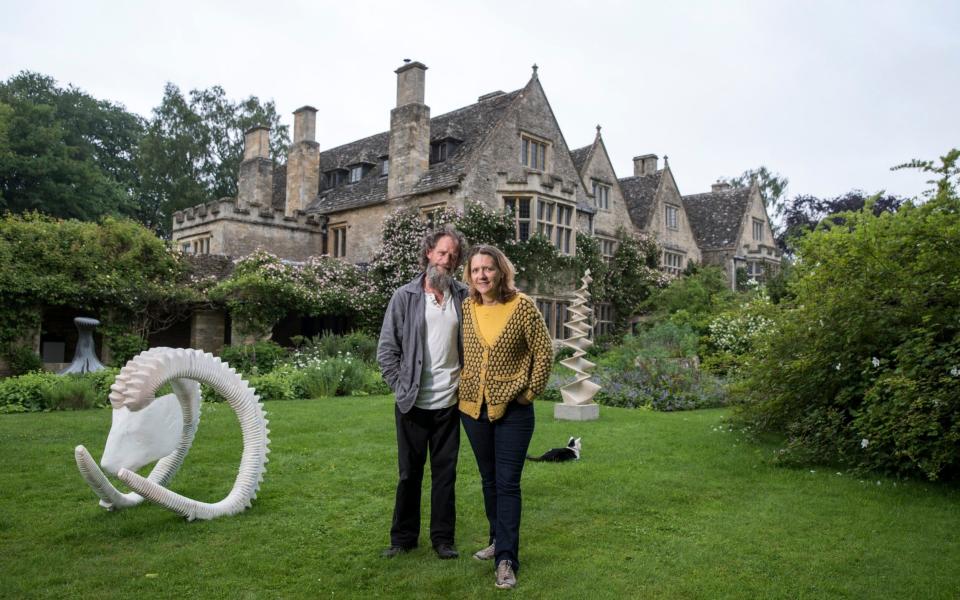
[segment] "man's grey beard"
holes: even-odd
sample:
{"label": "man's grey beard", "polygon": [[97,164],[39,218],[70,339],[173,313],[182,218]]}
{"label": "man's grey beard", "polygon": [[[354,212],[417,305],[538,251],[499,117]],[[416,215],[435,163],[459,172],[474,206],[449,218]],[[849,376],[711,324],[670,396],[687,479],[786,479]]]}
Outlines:
{"label": "man's grey beard", "polygon": [[426,277],[429,284],[432,289],[442,292],[450,289],[454,278],[451,274],[442,270],[435,265],[428,265],[426,271]]}

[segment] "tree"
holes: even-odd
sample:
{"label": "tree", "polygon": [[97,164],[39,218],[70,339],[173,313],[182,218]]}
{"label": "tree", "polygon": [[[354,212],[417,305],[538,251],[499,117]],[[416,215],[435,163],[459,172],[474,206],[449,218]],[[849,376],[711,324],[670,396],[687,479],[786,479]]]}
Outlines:
{"label": "tree", "polygon": [[59,88],[53,78],[25,71],[0,84],[0,208],[19,213],[34,210],[56,217],[94,220],[105,215],[129,215],[133,213],[139,178],[134,159],[138,141],[143,131],[143,121],[120,105],[97,99],[74,87]]}
{"label": "tree", "polygon": [[881,195],[869,196],[860,190],[853,190],[843,195],[828,199],[821,199],[811,195],[799,195],[783,203],[781,213],[783,220],[783,226],[776,236],[777,244],[784,253],[791,254],[798,238],[808,232],[816,229],[818,225],[827,219],[834,224],[843,224],[844,218],[839,213],[860,211],[869,205],[873,215],[879,215],[884,212],[895,213],[903,203],[904,199],[891,195]]}
{"label": "tree", "polygon": [[797,242],[798,259],[787,283],[794,297],[780,304],[775,326],[746,363],[742,419],[760,429],[775,430],[788,436],[780,458],[794,462],[820,461],[908,475],[921,474],[931,479],[956,477],[960,472],[960,256],[960,202],[954,182],[957,151],[942,157],[942,165],[918,161],[917,168],[941,175],[926,202],[905,201],[896,211],[876,210],[877,203],[869,199],[864,209],[827,219]]}
{"label": "tree", "polygon": [[143,177],[141,202],[138,216],[141,221],[163,235],[169,236],[173,212],[222,197],[236,196],[238,174],[243,152],[244,132],[254,126],[269,126],[271,157],[278,160],[289,143],[288,127],[281,124],[273,101],[261,102],[255,95],[238,102],[229,101],[223,88],[217,86],[201,90],[193,90],[186,96],[173,83],[167,83],[161,104],[155,108],[140,146],[139,164]]}
{"label": "tree", "polygon": [[789,180],[780,174],[771,172],[766,166],[761,166],[755,169],[748,169],[738,176],[731,178],[721,178],[721,181],[725,181],[734,187],[742,188],[751,186],[752,182],[756,179],[766,207],[779,215],[786,190],[788,186]]}

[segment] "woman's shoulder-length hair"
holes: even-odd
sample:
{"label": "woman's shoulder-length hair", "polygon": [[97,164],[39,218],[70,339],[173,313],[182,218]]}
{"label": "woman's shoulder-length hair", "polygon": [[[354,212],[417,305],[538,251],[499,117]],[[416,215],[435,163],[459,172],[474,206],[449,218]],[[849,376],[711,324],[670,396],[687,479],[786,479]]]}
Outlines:
{"label": "woman's shoulder-length hair", "polygon": [[497,300],[502,303],[512,299],[520,292],[515,286],[515,279],[516,269],[507,256],[495,246],[483,244],[479,244],[470,248],[464,263],[463,281],[469,286],[469,295],[476,303],[482,303],[481,295],[474,287],[471,274],[471,264],[474,257],[481,254],[491,257],[500,274],[497,289]]}

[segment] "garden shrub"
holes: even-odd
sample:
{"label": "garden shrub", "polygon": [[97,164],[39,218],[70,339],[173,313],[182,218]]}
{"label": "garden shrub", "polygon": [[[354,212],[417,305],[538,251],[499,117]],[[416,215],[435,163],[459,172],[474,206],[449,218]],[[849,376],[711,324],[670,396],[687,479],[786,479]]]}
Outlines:
{"label": "garden shrub", "polygon": [[43,369],[43,363],[40,357],[29,347],[18,345],[10,345],[4,354],[4,357],[7,362],[12,375],[15,376]]}
{"label": "garden shrub", "polygon": [[221,360],[227,363],[240,373],[249,375],[270,373],[287,355],[287,351],[281,346],[272,341],[259,341],[252,344],[228,345],[221,349],[220,356]]}
{"label": "garden shrub", "polygon": [[250,376],[248,381],[255,390],[261,401],[280,401],[296,399],[301,396],[297,395],[296,382],[297,374],[290,369],[280,368],[268,373]]}
{"label": "garden shrub", "polygon": [[788,284],[793,300],[781,302],[782,314],[769,335],[762,336],[745,367],[741,420],[747,424],[787,434],[784,456],[883,471],[902,475],[921,474],[930,479],[956,477],[960,464],[960,200],[951,186],[945,186],[936,197],[922,204],[905,203],[897,213],[874,215],[869,205],[859,212],[844,213],[840,222],[828,222],[798,241],[798,257]]}
{"label": "garden shrub", "polygon": [[110,388],[119,370],[107,368],[93,373],[62,376],[51,372],[37,371],[23,375],[0,380],[0,412],[31,412],[48,410],[102,407],[107,405]]}
{"label": "garden shrub", "polygon": [[763,288],[759,288],[750,299],[736,307],[723,312],[710,321],[706,338],[707,342],[704,347],[704,367],[711,372],[720,375],[736,374],[757,346],[759,338],[772,330],[778,311]]}
{"label": "garden shrub", "polygon": [[70,410],[87,409],[105,405],[106,398],[99,399],[93,382],[80,375],[62,375],[58,381],[44,389],[44,402],[47,407],[56,410]]}
{"label": "garden shrub", "polygon": [[318,336],[304,340],[301,346],[297,350],[296,355],[304,359],[334,357],[341,355],[350,355],[369,364],[375,364],[378,340],[371,335],[359,331],[340,336],[326,331]]}
{"label": "garden shrub", "polygon": [[139,335],[132,333],[118,333],[113,335],[108,336],[107,344],[110,350],[111,358],[109,364],[114,367],[123,367],[130,360],[149,347],[148,342]]}
{"label": "garden shrub", "polygon": [[47,403],[47,391],[57,380],[60,376],[47,372],[38,371],[0,380],[0,408],[5,412],[24,412],[41,411],[50,408]]}

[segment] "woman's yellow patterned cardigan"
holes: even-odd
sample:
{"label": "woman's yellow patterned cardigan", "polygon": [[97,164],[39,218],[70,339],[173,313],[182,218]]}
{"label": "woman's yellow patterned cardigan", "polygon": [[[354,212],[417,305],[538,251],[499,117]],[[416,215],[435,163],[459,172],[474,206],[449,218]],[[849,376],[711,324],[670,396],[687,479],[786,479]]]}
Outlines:
{"label": "woman's yellow patterned cardigan", "polygon": [[500,334],[492,344],[488,344],[478,332],[477,317],[473,298],[466,299],[463,304],[463,334],[464,366],[461,374],[458,394],[460,411],[475,419],[479,417],[484,400],[488,406],[488,417],[491,422],[503,416],[509,402],[516,400],[522,403],[529,403],[546,388],[549,377],[553,358],[552,343],[542,316],[533,301],[520,293],[516,308]]}

